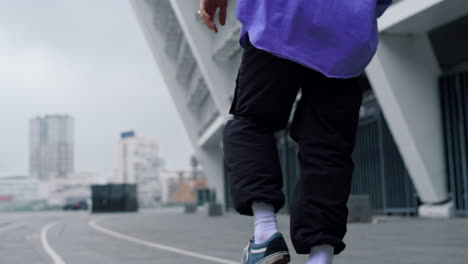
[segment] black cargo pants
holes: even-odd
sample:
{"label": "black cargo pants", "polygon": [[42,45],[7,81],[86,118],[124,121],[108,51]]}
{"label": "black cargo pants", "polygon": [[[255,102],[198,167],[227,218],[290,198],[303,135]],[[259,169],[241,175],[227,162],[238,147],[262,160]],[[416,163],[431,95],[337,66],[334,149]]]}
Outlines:
{"label": "black cargo pants", "polygon": [[251,205],[253,201],[262,201],[272,204],[277,212],[284,205],[285,199],[282,190],[282,174],[274,136],[274,132],[286,128],[292,107],[300,88],[302,95],[295,112],[290,131],[291,138],[298,143],[299,149],[300,178],[295,188],[294,198],[291,202],[291,238],[297,254],[308,254],[313,245],[328,244],[333,245],[335,254],[339,253],[346,247],[342,240],[346,232],[348,210],[346,205],[349,197],[351,181],[354,166],[351,156],[354,147],[360,106],[362,101],[362,90],[358,85],[357,78],[347,79],[328,78],[317,72],[293,62],[274,56],[247,43],[244,52],[236,83],[236,90],[230,112],[235,117],[226,124],[223,134],[224,155],[235,209],[242,215],[253,215]]}

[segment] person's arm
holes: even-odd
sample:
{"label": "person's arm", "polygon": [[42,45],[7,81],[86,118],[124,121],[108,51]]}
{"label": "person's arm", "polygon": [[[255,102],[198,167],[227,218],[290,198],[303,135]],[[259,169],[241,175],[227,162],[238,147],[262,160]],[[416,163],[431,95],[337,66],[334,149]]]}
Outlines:
{"label": "person's arm", "polygon": [[200,0],[200,7],[199,14],[200,18],[205,25],[210,29],[217,33],[218,31],[217,27],[214,21],[214,17],[218,8],[220,9],[219,17],[219,21],[221,25],[224,25],[226,20],[227,12],[227,8],[228,0]]}
{"label": "person's arm", "polygon": [[377,2],[376,17],[378,18],[384,14],[384,13],[391,4],[392,4],[393,0],[377,0]]}

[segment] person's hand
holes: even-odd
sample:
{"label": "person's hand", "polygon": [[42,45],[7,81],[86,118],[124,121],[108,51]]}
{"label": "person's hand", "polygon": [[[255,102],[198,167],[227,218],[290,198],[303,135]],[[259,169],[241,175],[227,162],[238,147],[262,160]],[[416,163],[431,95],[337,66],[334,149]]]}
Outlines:
{"label": "person's hand", "polygon": [[219,21],[221,25],[225,25],[227,13],[227,5],[228,0],[200,0],[200,5],[199,14],[200,18],[205,25],[210,29],[217,33],[218,31],[217,27],[214,21],[214,17],[216,12],[219,7],[220,11],[219,16]]}

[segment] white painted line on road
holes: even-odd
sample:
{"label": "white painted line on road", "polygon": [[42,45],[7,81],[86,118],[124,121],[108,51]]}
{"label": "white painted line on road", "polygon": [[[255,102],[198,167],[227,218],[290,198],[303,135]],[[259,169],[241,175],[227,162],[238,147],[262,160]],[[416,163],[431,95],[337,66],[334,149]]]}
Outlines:
{"label": "white painted line on road", "polygon": [[54,264],[66,264],[65,262],[60,255],[58,255],[50,245],[47,239],[47,233],[51,228],[57,224],[55,221],[54,223],[50,223],[45,226],[41,229],[41,237],[40,237],[42,245],[45,251],[49,256],[52,260]]}
{"label": "white painted line on road", "polygon": [[147,241],[116,232],[98,225],[94,220],[89,221],[89,225],[96,230],[111,236],[124,240],[145,246],[178,254],[209,261],[216,263],[227,264],[237,264],[240,262],[237,262],[220,258],[214,257],[207,255],[185,250],[160,244]]}

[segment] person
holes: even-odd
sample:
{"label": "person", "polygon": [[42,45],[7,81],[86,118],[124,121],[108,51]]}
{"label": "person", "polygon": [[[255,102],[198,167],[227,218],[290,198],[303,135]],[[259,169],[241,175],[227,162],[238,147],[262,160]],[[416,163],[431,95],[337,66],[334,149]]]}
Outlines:
{"label": "person", "polygon": [[[343,251],[345,247],[343,240],[347,229],[348,201],[354,164],[351,155],[354,148],[360,108],[362,101],[362,91],[358,83],[359,77],[374,56],[378,41],[377,20],[392,2],[391,0],[237,0],[236,15],[242,26],[240,41],[244,51],[237,77],[233,101],[229,112],[234,117],[226,123],[223,133],[223,145],[225,162],[230,183],[234,207],[240,214],[254,216],[254,235],[244,250],[243,263],[281,264],[290,262],[290,255],[284,239],[278,228],[275,214],[284,206],[285,200],[282,190],[282,174],[274,134],[288,126],[290,114],[300,92],[300,97],[290,126],[290,136],[298,145],[298,155],[300,174],[290,206],[290,234],[295,251],[299,254],[309,254],[308,264],[332,263],[333,256]],[[219,24],[224,25],[226,21],[228,0],[200,0],[199,17],[209,29],[219,32],[214,17],[219,10]]]}

